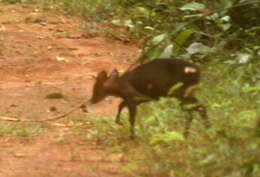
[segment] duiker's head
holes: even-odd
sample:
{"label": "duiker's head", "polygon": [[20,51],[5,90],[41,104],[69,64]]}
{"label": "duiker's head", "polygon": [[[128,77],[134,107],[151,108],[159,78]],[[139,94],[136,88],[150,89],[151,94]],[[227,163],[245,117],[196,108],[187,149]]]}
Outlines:
{"label": "duiker's head", "polygon": [[117,85],[117,80],[119,76],[118,72],[117,70],[113,70],[109,76],[108,76],[106,71],[102,71],[98,73],[93,89],[92,97],[90,101],[90,103],[94,104],[99,102],[103,100],[106,96],[110,95],[109,92],[109,90]]}

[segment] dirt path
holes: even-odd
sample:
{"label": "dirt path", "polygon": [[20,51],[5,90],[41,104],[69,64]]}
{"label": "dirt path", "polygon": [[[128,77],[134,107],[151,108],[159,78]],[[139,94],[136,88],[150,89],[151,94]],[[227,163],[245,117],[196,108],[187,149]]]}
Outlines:
{"label": "dirt path", "polygon": [[[102,69],[112,70],[114,67],[123,70],[129,66],[126,62],[136,57],[137,48],[133,46],[125,45],[117,41],[100,36],[93,36],[86,39],[86,32],[80,28],[81,21],[79,19],[58,14],[47,9],[35,5],[25,4],[15,4],[9,5],[0,3],[0,94],[1,98],[0,103],[0,116],[13,117],[28,119],[45,119],[66,112],[74,105],[88,99],[91,95],[93,80],[92,76]],[[87,177],[96,177],[123,176],[119,173],[120,163],[120,159],[118,154],[113,157],[107,157],[103,148],[72,134],[68,128],[64,128],[46,127],[40,135],[27,139],[0,137],[0,177],[57,177],[78,177],[82,176]],[[117,101],[112,100],[108,100],[98,105],[88,107],[94,115],[109,115],[114,114],[114,109],[110,108],[117,105]],[[64,95],[64,99],[46,99],[46,96],[52,93],[59,93]],[[71,117],[86,116],[89,115],[79,110],[69,116]]]}

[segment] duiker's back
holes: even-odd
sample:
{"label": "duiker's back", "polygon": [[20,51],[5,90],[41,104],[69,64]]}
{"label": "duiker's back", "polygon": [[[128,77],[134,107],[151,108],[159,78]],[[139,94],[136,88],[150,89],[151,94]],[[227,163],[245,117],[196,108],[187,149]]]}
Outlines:
{"label": "duiker's back", "polygon": [[199,70],[196,65],[186,61],[177,59],[158,59],[140,66],[136,68],[132,71],[122,76],[121,79],[124,80],[128,77],[128,82],[139,92],[145,95],[148,95],[153,98],[156,99],[161,96],[167,96],[168,92],[171,87],[178,83],[184,84],[175,92],[175,96],[182,96],[187,88],[194,85],[198,83],[200,75]]}

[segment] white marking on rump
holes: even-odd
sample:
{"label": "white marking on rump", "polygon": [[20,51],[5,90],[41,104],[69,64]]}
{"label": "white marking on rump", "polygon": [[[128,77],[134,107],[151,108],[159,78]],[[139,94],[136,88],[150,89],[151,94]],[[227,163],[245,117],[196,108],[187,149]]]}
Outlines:
{"label": "white marking on rump", "polygon": [[188,74],[189,73],[196,73],[197,71],[197,69],[193,67],[188,66],[184,68],[184,73]]}

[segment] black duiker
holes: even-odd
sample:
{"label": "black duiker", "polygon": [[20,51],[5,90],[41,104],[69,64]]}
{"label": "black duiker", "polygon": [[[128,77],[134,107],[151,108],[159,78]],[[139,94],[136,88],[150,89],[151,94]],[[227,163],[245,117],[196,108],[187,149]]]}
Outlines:
{"label": "black duiker", "polygon": [[[131,137],[135,137],[135,132],[134,128],[135,124],[136,109],[138,104],[152,100],[156,100],[160,97],[174,97],[180,100],[180,104],[182,109],[187,112],[187,120],[184,134],[187,136],[190,128],[190,124],[193,118],[192,111],[197,111],[203,119],[206,127],[210,126],[208,119],[206,108],[201,104],[198,101],[194,96],[195,86],[199,83],[200,75],[200,71],[198,67],[192,63],[178,59],[157,59],[142,65],[141,65],[130,71],[127,71],[120,77],[117,70],[112,71],[108,76],[106,71],[102,71],[98,74],[93,90],[93,94],[91,99],[91,103],[97,103],[108,96],[114,96],[122,98],[122,102],[118,105],[118,112],[115,120],[117,124],[121,124],[120,119],[120,115],[123,108],[127,107],[129,111],[129,119],[131,126]],[[175,91],[171,91],[173,87]],[[174,88],[177,84],[178,87]]]}

